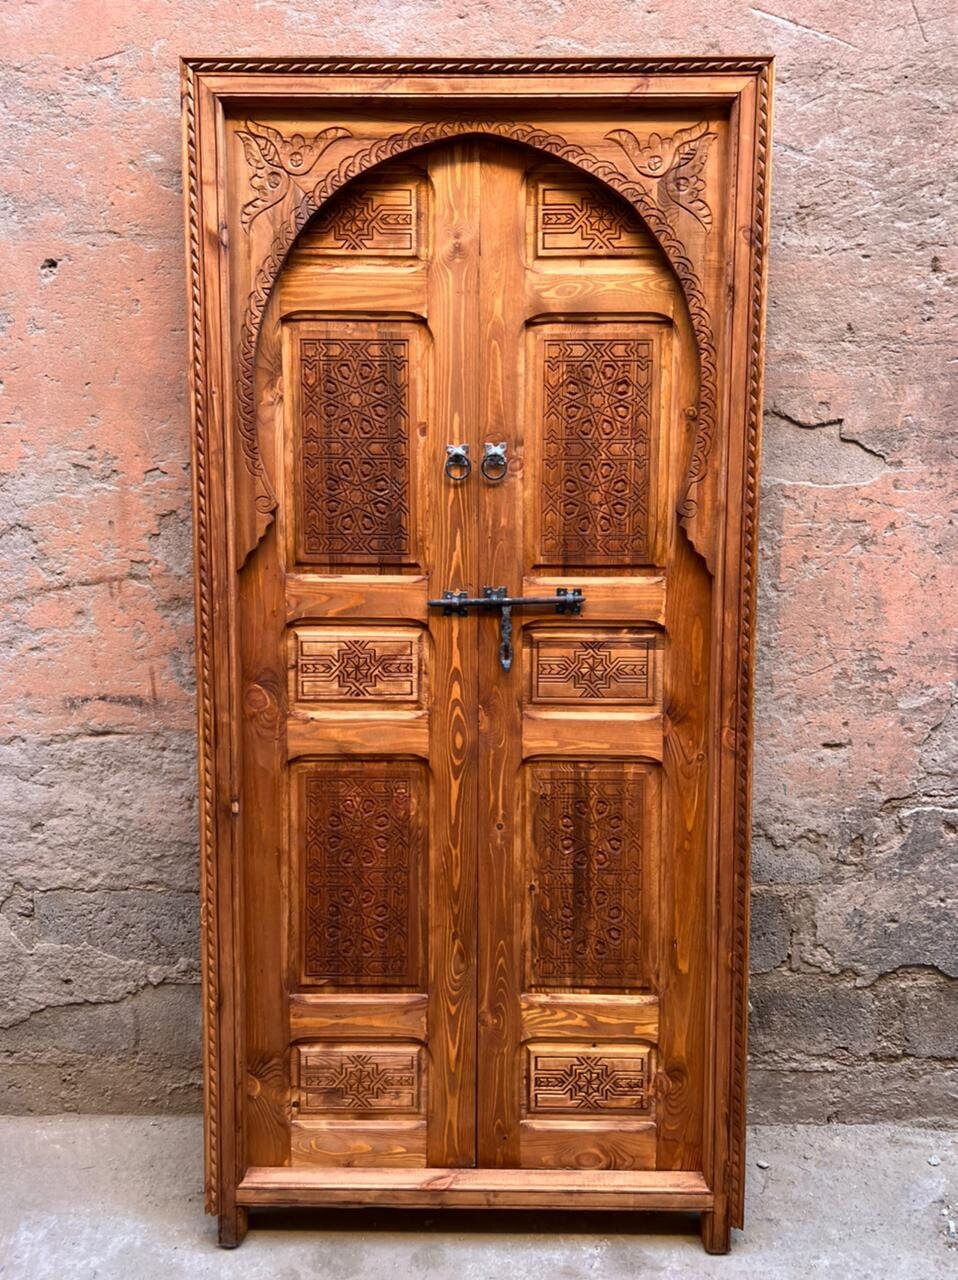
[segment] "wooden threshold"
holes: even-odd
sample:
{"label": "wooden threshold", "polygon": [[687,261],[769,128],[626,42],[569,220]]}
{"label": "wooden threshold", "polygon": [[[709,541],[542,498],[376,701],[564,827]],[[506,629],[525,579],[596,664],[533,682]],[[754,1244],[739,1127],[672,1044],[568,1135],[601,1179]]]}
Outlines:
{"label": "wooden threshold", "polygon": [[366,1206],[479,1208],[598,1209],[668,1211],[705,1211],[713,1209],[714,1197],[701,1173],[680,1171],[589,1171],[566,1169],[478,1169],[472,1168],[390,1169],[332,1168],[306,1171],[301,1168],[250,1167],[240,1183],[236,1197],[238,1205],[283,1207]]}

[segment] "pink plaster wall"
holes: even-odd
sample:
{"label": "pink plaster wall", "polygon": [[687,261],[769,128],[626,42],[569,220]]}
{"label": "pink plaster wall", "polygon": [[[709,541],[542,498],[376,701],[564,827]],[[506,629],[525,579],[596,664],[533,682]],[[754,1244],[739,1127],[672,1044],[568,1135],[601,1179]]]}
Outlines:
{"label": "pink plaster wall", "polygon": [[755,803],[753,1114],[767,1118],[955,1118],[958,1047],[954,666],[955,598],[955,274],[954,19],[930,0],[780,0],[769,8],[680,0],[502,3],[234,0],[228,5],[181,0],[38,0],[5,6],[0,17],[5,149],[0,210],[8,247],[0,283],[3,356],[0,451],[0,689],[0,1110],[187,1109],[198,1105],[196,883],[188,440],[177,67],[179,53],[534,55],[775,52],[779,56],[773,194]]}

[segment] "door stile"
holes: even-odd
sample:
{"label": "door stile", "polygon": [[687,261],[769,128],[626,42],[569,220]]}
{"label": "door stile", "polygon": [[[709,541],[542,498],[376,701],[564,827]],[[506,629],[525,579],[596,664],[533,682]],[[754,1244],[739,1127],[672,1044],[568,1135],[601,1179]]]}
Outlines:
{"label": "door stile", "polygon": [[[432,691],[428,973],[428,1037],[431,1071],[427,1164],[438,1167],[466,1167],[475,1164],[476,1012],[477,783],[478,675],[474,617],[447,616],[430,611]],[[476,143],[464,143],[433,157],[430,167],[433,197],[432,262],[429,279],[428,316],[434,351],[434,389],[424,488],[427,559],[431,572],[430,595],[474,585],[477,578],[477,484],[449,481],[444,475],[445,445],[473,441],[479,412],[479,341],[476,298],[479,293],[479,169]]]}
{"label": "door stile", "polygon": [[[499,654],[500,636],[497,610],[478,618],[480,746],[478,777],[481,862],[479,866],[479,1064],[477,1157],[481,1167],[506,1167],[519,1165],[519,1075],[516,1057],[521,1036],[519,994],[522,987],[522,927],[525,914],[521,895],[522,815],[518,789],[522,766],[521,681],[523,677],[521,613],[513,615],[515,654],[510,672],[502,671]],[[483,154],[479,331],[484,361],[477,447],[506,441],[510,466],[503,480],[489,481],[479,476],[479,588],[505,586],[510,594],[521,595],[523,571],[522,484],[524,394],[522,384],[524,266],[524,156],[487,146]]]}

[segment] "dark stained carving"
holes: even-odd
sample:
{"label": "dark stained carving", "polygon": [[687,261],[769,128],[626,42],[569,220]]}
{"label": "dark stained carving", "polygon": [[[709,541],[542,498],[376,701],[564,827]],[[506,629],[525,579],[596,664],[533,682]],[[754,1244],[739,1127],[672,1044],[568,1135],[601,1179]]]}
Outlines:
{"label": "dark stained carving", "polygon": [[408,343],[402,338],[343,338],[302,339],[300,343],[301,419],[299,426],[300,474],[298,549],[303,560],[345,564],[401,563],[409,560],[411,546],[409,484]]}
{"label": "dark stained carving", "polygon": [[644,339],[604,338],[545,339],[542,366],[543,394],[540,564],[633,565],[645,563],[649,554],[650,444],[652,420],[652,344]]}
{"label": "dark stained carving", "polygon": [[401,762],[365,762],[317,764],[304,771],[301,821],[304,972],[307,981],[366,986],[415,985],[418,979],[418,873],[425,856],[422,777],[419,767]]}
{"label": "dark stained carving", "polygon": [[532,885],[532,930],[530,974],[532,987],[626,988],[641,985],[640,895],[642,878],[644,789],[641,773],[634,766],[554,763],[530,767],[530,829],[528,838]]}
{"label": "dark stained carving", "polygon": [[608,638],[553,635],[536,635],[533,641],[532,696],[534,702],[573,704],[585,701],[647,705],[655,701],[654,686],[655,641],[651,636],[613,636]]}

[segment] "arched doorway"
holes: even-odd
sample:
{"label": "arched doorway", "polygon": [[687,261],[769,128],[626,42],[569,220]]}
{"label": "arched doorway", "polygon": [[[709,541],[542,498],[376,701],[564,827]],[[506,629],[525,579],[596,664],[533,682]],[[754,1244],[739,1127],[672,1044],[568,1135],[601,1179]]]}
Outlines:
{"label": "arched doorway", "polygon": [[[248,1075],[247,1160],[256,1167],[701,1169],[706,1069],[706,768],[709,584],[674,515],[685,466],[685,411],[698,394],[694,345],[680,287],[651,234],[624,201],[574,167],[501,142],[467,137],[386,164],[344,189],[304,229],[279,279],[262,324],[257,384],[259,446],[278,480],[277,519],[241,574],[240,632],[247,715],[242,727]],[[429,604],[450,591],[480,601],[486,589],[533,604]]]}

